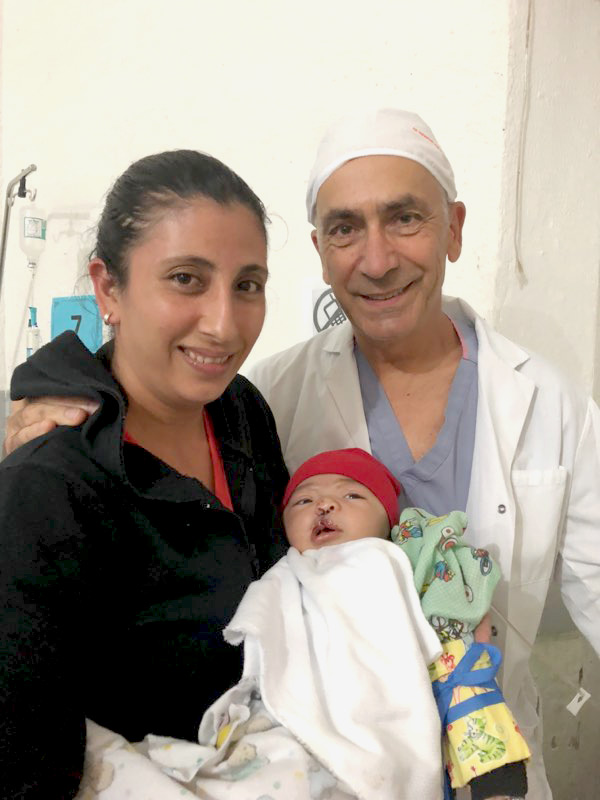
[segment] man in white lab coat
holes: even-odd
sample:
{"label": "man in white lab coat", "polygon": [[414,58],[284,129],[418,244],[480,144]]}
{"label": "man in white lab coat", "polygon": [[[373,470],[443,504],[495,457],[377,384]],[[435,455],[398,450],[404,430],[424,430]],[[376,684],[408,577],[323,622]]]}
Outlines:
{"label": "man in white lab coat", "polygon": [[494,640],[504,652],[502,688],[535,754],[529,769],[529,800],[546,800],[552,796],[543,770],[537,694],[528,665],[550,582],[555,574],[571,617],[600,655],[600,412],[591,399],[582,397],[555,368],[495,332],[461,300],[442,298],[445,263],[459,258],[465,207],[457,201],[452,170],[428,127],[417,116],[394,110],[382,110],[373,114],[353,116],[333,126],[323,140],[309,181],[307,208],[326,283],[330,284],[349,321],[256,365],[250,377],[264,394],[274,413],[285,457],[290,471],[316,452],[354,446],[371,451],[391,469],[405,487],[406,502],[441,513],[455,507],[468,511],[470,544],[490,550],[503,570],[492,613]]}
{"label": "man in white lab coat", "polygon": [[[577,625],[600,655],[600,412],[594,402],[578,393],[556,369],[494,331],[462,301],[441,297],[446,261],[460,257],[465,206],[456,200],[453,171],[428,126],[414,114],[387,108],[371,114],[355,115],[334,125],[321,144],[309,182],[307,206],[313,241],[322,261],[324,280],[331,285],[349,321],[258,364],[250,375],[273,409],[286,461],[291,471],[313,454],[330,449],[360,447],[373,453],[393,471],[404,487],[403,503],[442,513],[455,508],[468,511],[470,544],[490,550],[503,571],[492,613],[494,640],[504,653],[502,685],[506,699],[535,753],[529,768],[529,800],[547,800],[552,797],[542,765],[537,693],[527,666],[551,579],[556,575],[566,606]],[[66,422],[62,410],[30,410],[12,420],[13,444],[42,432],[42,426]],[[15,435],[15,428],[35,423],[38,415],[48,414],[48,421]]]}

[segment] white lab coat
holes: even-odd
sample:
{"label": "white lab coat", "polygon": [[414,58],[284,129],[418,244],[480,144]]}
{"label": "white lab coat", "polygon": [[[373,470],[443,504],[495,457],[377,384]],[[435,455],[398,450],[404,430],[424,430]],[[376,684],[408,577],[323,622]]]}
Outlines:
{"label": "white lab coat", "polygon": [[[558,370],[493,330],[461,300],[447,299],[444,307],[451,317],[455,303],[475,322],[478,344],[478,406],[472,472],[467,508],[470,544],[488,549],[501,567],[502,577],[495,594],[492,621],[498,632],[496,642],[504,653],[502,687],[507,700],[534,752],[529,769],[529,800],[547,800],[552,797],[541,764],[541,733],[537,711],[537,693],[527,665],[553,574],[560,583],[564,602],[577,626],[600,654],[600,411],[594,402],[578,392]],[[286,463],[291,472],[308,457],[325,450],[355,446],[371,451],[353,349],[353,331],[347,322],[257,364],[249,376],[264,395],[274,413]]]}

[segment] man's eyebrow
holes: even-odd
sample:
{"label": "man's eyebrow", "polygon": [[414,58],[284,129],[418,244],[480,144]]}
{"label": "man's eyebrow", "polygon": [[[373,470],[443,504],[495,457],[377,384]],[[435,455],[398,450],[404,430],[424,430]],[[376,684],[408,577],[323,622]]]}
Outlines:
{"label": "man's eyebrow", "polygon": [[334,208],[327,212],[324,216],[321,222],[321,226],[325,229],[331,226],[334,222],[353,221],[364,218],[361,212],[347,208]]}
{"label": "man's eyebrow", "polygon": [[388,214],[400,211],[405,211],[409,209],[418,209],[425,212],[430,213],[431,211],[429,204],[423,198],[417,197],[411,194],[405,194],[380,205],[378,208],[379,213],[383,213]]}
{"label": "man's eyebrow", "polygon": [[[431,213],[431,209],[428,203],[424,199],[409,193],[406,193],[390,200],[377,206],[378,214],[388,214],[396,212],[405,211],[411,208],[420,210],[426,213]],[[326,229],[334,223],[349,221],[364,220],[364,215],[361,210],[344,207],[330,209],[324,216],[321,223],[322,228]]]}

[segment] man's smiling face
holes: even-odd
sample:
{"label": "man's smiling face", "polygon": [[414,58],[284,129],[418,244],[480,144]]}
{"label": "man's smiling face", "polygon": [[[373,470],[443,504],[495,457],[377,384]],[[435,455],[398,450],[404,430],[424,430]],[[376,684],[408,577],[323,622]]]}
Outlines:
{"label": "man's smiling face", "polygon": [[410,341],[412,337],[418,337],[428,326],[437,324],[441,316],[441,298],[446,260],[455,261],[460,255],[464,206],[460,203],[448,203],[443,189],[429,171],[414,161],[396,156],[377,155],[357,158],[338,168],[320,187],[316,205],[316,229],[313,233],[313,241],[321,257],[324,280],[331,285],[338,300],[352,323],[357,340],[381,346],[389,342]]}

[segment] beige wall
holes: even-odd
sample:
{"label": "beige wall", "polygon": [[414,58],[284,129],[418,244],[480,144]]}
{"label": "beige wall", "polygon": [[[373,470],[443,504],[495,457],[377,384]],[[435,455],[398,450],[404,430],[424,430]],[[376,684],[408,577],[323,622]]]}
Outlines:
{"label": "beige wall", "polygon": [[[598,314],[600,259],[600,140],[600,4],[595,0],[546,0],[527,3],[515,0],[511,17],[509,72],[513,77],[507,97],[507,119],[510,131],[505,141],[502,214],[503,230],[497,268],[493,316],[500,330],[553,361],[589,391],[598,390],[600,349]],[[520,192],[516,172],[521,171]]]}
{"label": "beige wall", "polygon": [[[131,161],[150,152],[182,146],[204,149],[223,159],[244,176],[264,200],[273,219],[268,320],[252,360],[306,337],[308,304],[300,302],[307,282],[321,274],[304,213],[304,191],[316,143],[330,121],[354,105],[394,104],[415,109],[428,120],[454,163],[460,193],[470,209],[464,256],[448,275],[448,291],[461,292],[486,314],[492,307],[499,218],[507,70],[509,7],[461,0],[420,3],[372,0],[365,16],[342,0],[293,2],[286,0],[224,0],[105,0],[101,4],[76,0],[3,0],[4,23],[1,98],[4,115],[1,143],[3,185],[25,165],[35,161],[39,168],[32,182],[49,214],[49,241],[36,278],[35,296],[44,335],[48,334],[49,298],[71,292],[85,255],[81,234],[96,218],[85,214],[98,206],[109,184]],[[12,229],[5,295],[7,359],[10,367],[24,356],[26,269]]]}

